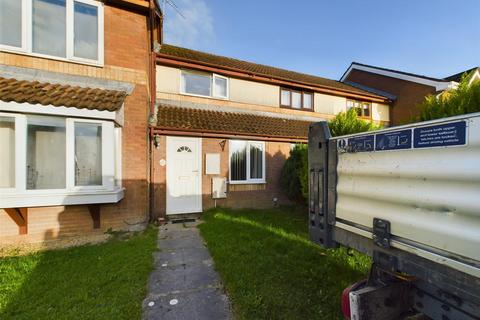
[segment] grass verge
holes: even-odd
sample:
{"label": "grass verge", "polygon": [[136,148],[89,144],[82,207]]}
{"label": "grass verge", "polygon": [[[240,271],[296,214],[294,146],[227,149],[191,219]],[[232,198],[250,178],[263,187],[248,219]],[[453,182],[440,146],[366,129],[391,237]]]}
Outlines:
{"label": "grass verge", "polygon": [[324,250],[308,241],[307,218],[305,212],[290,208],[266,210],[245,210],[216,209],[206,212],[203,217],[204,221],[199,227],[215,262],[215,266],[221,277],[231,299],[236,316],[241,319],[341,319],[340,302],[341,291],[350,284],[365,277],[370,265],[370,259],[358,253],[341,248],[333,250]]}
{"label": "grass verge", "polygon": [[147,279],[153,267],[153,252],[156,248],[157,228],[149,227],[146,231],[125,237],[117,236],[105,243],[96,245],[88,245],[74,248],[41,252],[24,256],[0,258],[0,319],[141,319],[141,304],[146,294]]}

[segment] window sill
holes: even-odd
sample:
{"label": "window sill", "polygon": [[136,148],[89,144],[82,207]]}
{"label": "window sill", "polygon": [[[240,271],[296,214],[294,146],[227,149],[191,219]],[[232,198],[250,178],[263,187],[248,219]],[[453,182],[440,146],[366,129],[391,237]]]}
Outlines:
{"label": "window sill", "polygon": [[210,99],[217,100],[228,101],[229,99],[229,97],[219,97],[209,96],[194,94],[187,93],[183,92],[179,92],[180,95],[195,97]]}
{"label": "window sill", "polygon": [[71,191],[61,190],[53,193],[52,190],[47,190],[43,193],[37,191],[33,193],[29,192],[19,193],[3,194],[0,198],[0,208],[11,208],[34,207],[50,206],[69,205],[96,204],[105,203],[116,203],[123,199],[124,195],[124,189],[120,187],[116,187],[115,189],[104,191],[97,190],[81,191]]}
{"label": "window sill", "polygon": [[311,112],[315,112],[315,110],[311,108],[295,108],[288,106],[280,105],[280,108],[290,110],[300,111]]}
{"label": "window sill", "polygon": [[0,45],[0,52],[5,52],[10,53],[27,56],[31,57],[40,58],[70,63],[90,66],[97,67],[104,67],[104,61],[96,61],[79,58],[78,59],[72,59],[44,54],[30,52],[22,51],[22,49],[16,49],[13,47],[2,45]]}
{"label": "window sill", "polygon": [[266,184],[266,181],[264,180],[260,180],[262,181],[229,181],[228,184],[237,185],[241,185],[258,184]]}

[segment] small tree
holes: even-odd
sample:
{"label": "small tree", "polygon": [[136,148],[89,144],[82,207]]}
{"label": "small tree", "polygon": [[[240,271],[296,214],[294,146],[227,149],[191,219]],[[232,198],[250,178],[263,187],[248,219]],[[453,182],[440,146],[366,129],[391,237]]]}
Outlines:
{"label": "small tree", "polygon": [[357,114],[353,108],[348,111],[339,113],[336,117],[331,120],[328,125],[332,136],[338,136],[357,133],[374,130],[380,129],[382,126],[358,118]]}
{"label": "small tree", "polygon": [[469,85],[470,76],[465,72],[457,88],[444,92],[437,97],[436,95],[428,95],[423,103],[418,106],[420,110],[420,114],[416,121],[424,121],[459,115],[476,112],[480,112],[480,80]]}
{"label": "small tree", "polygon": [[[303,202],[308,198],[308,149],[307,145],[297,145],[290,151],[290,156],[286,161],[282,169],[280,180],[282,186],[288,197],[293,200]],[[381,126],[358,118],[356,111],[352,109],[347,112],[340,113],[328,123],[329,128],[332,136],[337,136],[375,130],[381,128]]]}

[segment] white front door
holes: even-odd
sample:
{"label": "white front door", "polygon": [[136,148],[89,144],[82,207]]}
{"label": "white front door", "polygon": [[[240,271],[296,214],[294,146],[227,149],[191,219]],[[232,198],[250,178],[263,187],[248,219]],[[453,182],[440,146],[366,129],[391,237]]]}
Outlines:
{"label": "white front door", "polygon": [[175,214],[201,212],[202,208],[201,159],[201,138],[173,137],[167,137],[167,151],[166,208],[166,214]]}

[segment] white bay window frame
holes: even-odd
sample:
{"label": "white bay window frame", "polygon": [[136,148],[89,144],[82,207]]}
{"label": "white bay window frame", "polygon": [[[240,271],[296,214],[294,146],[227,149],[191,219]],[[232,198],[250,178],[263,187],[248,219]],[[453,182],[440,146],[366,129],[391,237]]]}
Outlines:
{"label": "white bay window frame", "polygon": [[[37,53],[33,51],[33,26],[32,3],[33,0],[17,0],[22,2],[22,16],[21,47],[18,47],[0,44],[0,51],[4,51],[23,54],[31,56],[63,61],[74,62],[89,65],[100,66],[104,66],[104,6],[102,2],[93,0],[66,0],[66,57]],[[96,60],[77,57],[74,54],[74,2],[80,3],[97,7],[98,21],[98,33],[97,37],[98,45],[97,49],[98,59]]]}
{"label": "white bay window frame", "polygon": [[[180,77],[181,77],[180,82],[180,93],[186,95],[194,96],[199,97],[205,97],[225,100],[229,100],[229,78],[218,74],[212,73],[189,70],[182,69]],[[210,77],[210,86],[209,95],[204,95],[200,94],[190,93],[186,91],[186,86],[184,78],[184,74],[194,74],[206,76]],[[225,79],[226,85],[226,96],[221,96],[215,88],[215,79]]]}
{"label": "white bay window frame", "polygon": [[[229,140],[229,163],[228,161],[229,169],[229,184],[262,184],[266,183],[266,167],[265,156],[266,152],[265,147],[265,141],[258,141],[236,140]],[[232,156],[232,150],[231,145],[232,141],[241,141],[246,143],[246,180],[232,180],[231,160]],[[251,145],[258,145],[262,147],[262,178],[259,179],[251,178],[250,148]]]}
{"label": "white bay window frame", "polygon": [[[115,183],[115,179],[122,180],[115,174],[121,171],[121,146],[116,146],[121,144],[121,128],[115,128],[113,121],[105,120],[61,117],[65,119],[66,127],[65,133],[66,137],[66,189],[27,189],[27,174],[26,170],[27,158],[27,121],[28,115],[0,111],[0,116],[15,118],[15,181],[13,188],[0,188],[0,208],[36,207],[41,206],[69,205],[103,203],[112,203],[120,201],[123,197],[123,190],[120,183]],[[75,123],[92,123],[101,124],[102,128],[101,144],[102,152],[102,185],[80,186],[75,186],[75,138],[74,127]]]}

